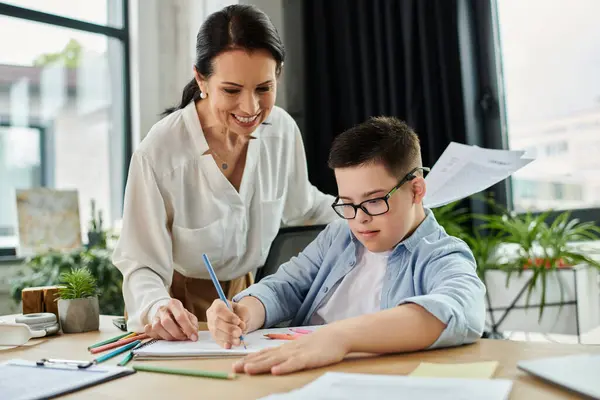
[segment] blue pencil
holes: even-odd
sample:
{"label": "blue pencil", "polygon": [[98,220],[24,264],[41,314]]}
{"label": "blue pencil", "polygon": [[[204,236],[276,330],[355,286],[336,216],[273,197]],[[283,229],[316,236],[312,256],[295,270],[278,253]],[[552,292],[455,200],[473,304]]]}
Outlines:
{"label": "blue pencil", "polygon": [[[206,254],[202,254],[203,259],[212,281],[219,296],[222,301],[226,304],[229,309],[233,312],[233,310],[227,299],[217,278],[213,268]],[[244,349],[246,349],[246,345],[245,345],[243,336],[239,336]]]}
{"label": "blue pencil", "polygon": [[122,353],[133,348],[142,342],[139,340],[137,340],[133,342],[119,348],[109,353],[95,359],[92,361],[96,364],[101,363]]}

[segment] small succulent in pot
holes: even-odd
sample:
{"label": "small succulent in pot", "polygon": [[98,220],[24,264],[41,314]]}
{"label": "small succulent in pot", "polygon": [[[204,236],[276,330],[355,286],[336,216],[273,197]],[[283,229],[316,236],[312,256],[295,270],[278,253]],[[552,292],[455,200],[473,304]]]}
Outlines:
{"label": "small succulent in pot", "polygon": [[98,294],[96,280],[90,271],[85,268],[73,268],[71,271],[61,274],[60,279],[62,286],[59,290],[58,310],[62,329],[64,333],[79,333],[98,330],[99,326],[99,306],[97,294]]}

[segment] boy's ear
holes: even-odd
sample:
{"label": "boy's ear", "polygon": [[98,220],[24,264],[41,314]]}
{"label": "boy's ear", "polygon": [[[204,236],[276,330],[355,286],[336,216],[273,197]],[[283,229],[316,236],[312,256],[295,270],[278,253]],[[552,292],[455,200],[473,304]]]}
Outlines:
{"label": "boy's ear", "polygon": [[422,177],[416,177],[416,178],[412,180],[413,202],[413,203],[418,204],[422,203],[424,197],[426,193],[426,183],[424,178]]}

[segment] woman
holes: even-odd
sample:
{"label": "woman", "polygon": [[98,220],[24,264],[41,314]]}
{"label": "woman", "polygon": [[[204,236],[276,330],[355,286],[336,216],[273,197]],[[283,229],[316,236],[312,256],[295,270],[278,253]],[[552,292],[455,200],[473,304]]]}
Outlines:
{"label": "woman", "polygon": [[144,330],[152,337],[173,340],[197,339],[197,322],[206,318],[206,310],[218,296],[202,261],[205,252],[211,260],[226,295],[230,298],[252,283],[252,272],[262,265],[281,224],[328,223],[336,218],[330,206],[335,199],[320,192],[309,183],[302,139],[297,125],[285,111],[274,106],[277,83],[284,61],[284,48],[275,28],[265,14],[253,6],[233,5],[209,16],[198,32],[193,79],[184,89],[180,106],[165,112],[165,117],[154,126],[132,156],[125,198],[122,233],[113,256],[113,262],[124,275],[123,291],[128,315],[128,328],[132,331]]}

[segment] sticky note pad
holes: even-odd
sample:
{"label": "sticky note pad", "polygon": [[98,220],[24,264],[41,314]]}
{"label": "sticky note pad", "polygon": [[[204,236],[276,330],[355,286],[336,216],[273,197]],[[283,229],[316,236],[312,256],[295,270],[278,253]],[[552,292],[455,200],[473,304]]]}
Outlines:
{"label": "sticky note pad", "polygon": [[492,377],[498,365],[498,361],[490,361],[486,362],[467,363],[451,364],[427,363],[421,363],[409,376],[426,377],[451,378],[464,378],[487,379]]}

